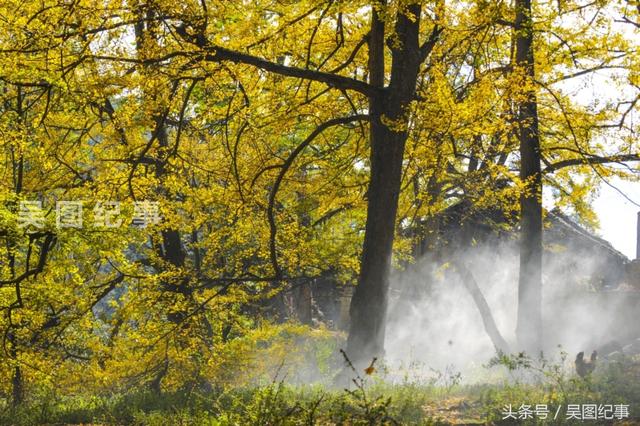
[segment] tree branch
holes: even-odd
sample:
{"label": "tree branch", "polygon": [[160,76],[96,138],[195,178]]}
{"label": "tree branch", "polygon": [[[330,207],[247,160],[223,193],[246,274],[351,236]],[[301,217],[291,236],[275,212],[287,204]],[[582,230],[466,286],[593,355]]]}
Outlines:
{"label": "tree branch", "polygon": [[251,55],[216,46],[207,48],[208,52],[203,59],[210,62],[222,62],[226,61],[236,63],[250,65],[276,74],[324,83],[334,88],[346,90],[353,90],[361,93],[367,96],[373,96],[377,93],[378,89],[362,81],[336,74],[308,69],[287,66],[279,64]]}
{"label": "tree branch", "polygon": [[590,165],[597,164],[618,163],[632,161],[640,161],[640,155],[636,154],[625,154],[623,155],[617,155],[605,157],[593,155],[580,158],[576,158],[559,161],[555,163],[549,163],[545,162],[548,166],[541,172],[544,174],[554,172],[562,168],[578,165]]}
{"label": "tree branch", "polygon": [[345,117],[340,117],[329,120],[316,127],[312,133],[291,152],[283,164],[269,195],[267,212],[267,216],[270,228],[270,251],[271,261],[274,271],[275,277],[282,277],[282,272],[278,263],[276,248],[276,241],[277,227],[275,221],[274,209],[277,193],[285,175],[298,155],[319,135],[325,130],[330,127],[338,125],[345,124],[355,121],[366,120],[370,119],[368,115],[361,114]]}
{"label": "tree branch", "polygon": [[435,46],[443,29],[437,25],[435,25],[429,37],[420,47],[420,63],[423,63],[427,58]]}

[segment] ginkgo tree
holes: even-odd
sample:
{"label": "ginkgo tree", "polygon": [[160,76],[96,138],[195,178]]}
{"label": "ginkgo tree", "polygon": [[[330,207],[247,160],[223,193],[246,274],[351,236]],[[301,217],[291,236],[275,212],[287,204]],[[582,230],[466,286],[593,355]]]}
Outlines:
{"label": "ginkgo tree", "polygon": [[[177,77],[197,66],[205,77],[211,75],[211,69],[238,64],[265,71],[274,79],[285,77],[297,78],[311,87],[321,85],[332,89],[331,96],[339,96],[344,111],[356,110],[350,114],[330,118],[321,124],[295,148],[283,164],[274,184],[277,190],[284,173],[297,154],[318,135],[329,128],[358,121],[369,121],[370,177],[367,193],[367,212],[359,282],[352,303],[348,351],[356,359],[382,353],[383,347],[388,277],[399,192],[410,105],[416,98],[418,73],[437,41],[441,30],[437,24],[438,6],[421,20],[422,7],[418,4],[375,4],[370,6],[371,26],[367,36],[368,56],[365,62],[369,81],[345,75],[345,68],[358,69],[352,53],[343,63],[336,61],[335,52],[329,51],[327,57],[314,67],[310,52],[305,57],[292,52],[304,52],[303,45],[277,54],[285,57],[282,61],[263,59],[264,55],[248,53],[244,50],[253,44],[245,37],[234,37],[234,31],[244,31],[247,25],[224,25],[225,35],[221,37],[219,32],[210,33],[209,22],[231,21],[233,16],[223,6],[202,4],[189,5],[157,5],[131,6],[129,18],[140,25],[154,25],[159,33],[147,52],[133,56],[129,54],[87,54],[80,60],[114,64],[118,67],[163,68],[168,73],[175,72]],[[343,6],[354,11],[352,19],[367,18],[360,7],[328,4],[320,15],[317,26],[311,30],[312,43],[318,33],[331,29],[338,37],[336,50],[344,50],[346,35]],[[276,191],[271,191],[268,203],[270,277],[264,279],[273,282],[282,281],[284,277],[278,254],[274,215]],[[161,132],[157,125],[142,152],[150,150]],[[110,25],[122,28],[116,23],[107,23],[103,28],[87,29],[89,33],[104,36]],[[385,86],[387,54],[385,50],[388,42],[390,47],[389,87]],[[367,100],[367,114],[361,114],[351,96],[358,96],[357,103]],[[356,46],[351,50],[358,56],[364,30],[350,43]],[[256,50],[264,49],[274,44],[258,39]],[[254,4],[255,14],[262,19],[264,10]],[[330,11],[335,18],[324,20],[322,16]],[[340,71],[323,71],[332,65]],[[74,67],[80,66],[77,61],[70,64]],[[290,30],[282,34],[291,37]],[[88,50],[92,41],[86,40]],[[426,28],[420,31],[421,21]],[[160,140],[155,149],[163,146]],[[277,29],[268,28],[272,32],[278,33]],[[134,159],[134,167],[140,162]]]}
{"label": "ginkgo tree", "polygon": [[[269,322],[290,320],[296,314],[283,294],[322,276],[355,287],[346,353],[357,366],[383,355],[390,268],[411,256],[411,243],[424,237],[420,224],[459,200],[470,200],[479,208],[498,204],[506,211],[518,210],[518,197],[538,203],[533,216],[541,224],[540,190],[543,180],[555,188],[558,202],[573,206],[586,221],[594,219],[583,196],[594,188],[594,177],[625,173],[610,165],[638,159],[631,118],[637,102],[625,99],[618,105],[580,105],[564,89],[561,82],[607,69],[625,71],[617,79],[622,88],[637,87],[637,51],[614,24],[617,16],[634,29],[637,15],[610,2],[534,2],[523,33],[522,10],[505,2],[404,1],[180,1],[29,2],[7,1],[0,5],[1,148],[4,153],[0,237],[4,240],[0,286],[4,391],[19,403],[27,386],[51,390],[54,382],[70,389],[88,388],[118,390],[137,384],[159,390],[193,384],[207,387],[217,380],[233,380],[225,367],[240,359],[249,364],[249,353],[264,340],[280,338]],[[80,200],[84,208],[84,226],[63,228],[56,224],[56,201]],[[41,201],[45,213],[42,226],[20,226],[21,203]],[[521,138],[532,119],[522,114],[523,104],[536,102],[540,150]],[[141,228],[131,222],[141,201],[157,204],[161,219]],[[523,173],[522,147],[538,153],[535,188],[527,188],[530,173]],[[524,52],[515,46],[524,33],[533,40],[533,48]],[[108,212],[118,227],[97,226],[94,222]],[[621,135],[620,144],[604,144],[602,139]],[[293,325],[289,333],[304,333]]]}

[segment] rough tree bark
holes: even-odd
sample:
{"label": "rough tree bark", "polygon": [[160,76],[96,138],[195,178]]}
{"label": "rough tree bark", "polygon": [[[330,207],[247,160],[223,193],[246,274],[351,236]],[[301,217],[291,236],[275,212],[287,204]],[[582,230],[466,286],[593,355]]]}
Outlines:
{"label": "rough tree bark", "polygon": [[[367,363],[371,358],[383,356],[385,325],[388,299],[389,273],[401,179],[404,149],[407,137],[406,124],[407,107],[415,95],[418,72],[421,60],[421,50],[419,42],[420,5],[413,4],[408,6],[405,12],[400,12],[396,18],[395,29],[398,40],[397,47],[392,48],[392,60],[389,86],[369,98],[371,120],[370,131],[371,151],[370,158],[371,164],[366,225],[359,281],[352,299],[350,309],[350,327],[347,345],[347,354],[355,365]],[[374,7],[369,44],[369,63],[370,85],[383,89],[385,72],[384,53],[385,39],[384,24]],[[385,121],[401,124],[403,129],[383,123],[383,116]]]}
{"label": "rough tree bark", "polygon": [[523,99],[517,102],[519,147],[521,159],[520,176],[525,185],[525,189],[520,198],[521,215],[520,224],[520,266],[518,296],[518,312],[516,332],[520,349],[536,355],[542,348],[542,317],[541,313],[542,275],[542,188],[540,158],[540,144],[538,126],[537,97],[531,85],[535,77],[533,35],[531,11],[531,0],[515,0],[516,12],[515,28],[516,48],[516,66],[524,71],[527,84]]}

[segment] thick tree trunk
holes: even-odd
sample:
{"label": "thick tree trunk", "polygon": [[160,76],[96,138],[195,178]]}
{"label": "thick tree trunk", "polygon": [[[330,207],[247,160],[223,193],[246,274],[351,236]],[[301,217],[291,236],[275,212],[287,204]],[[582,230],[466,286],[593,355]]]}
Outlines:
{"label": "thick tree trunk", "polygon": [[383,355],[384,333],[387,305],[388,279],[394,234],[404,147],[404,140],[391,136],[389,130],[379,129],[380,134],[372,137],[371,179],[368,192],[369,200],[359,283],[355,290],[350,306],[350,329],[347,347],[347,352],[353,362],[364,362],[371,357],[379,357]]}
{"label": "thick tree trunk", "polygon": [[[420,17],[420,5],[409,5],[408,12],[414,16],[410,18],[401,13],[396,18],[396,32],[400,46],[392,49],[392,63],[390,84],[381,95],[370,97],[371,125],[370,129],[371,151],[371,164],[366,225],[359,281],[352,299],[350,309],[350,327],[347,345],[347,354],[355,365],[362,365],[384,354],[384,336],[388,297],[389,275],[402,171],[403,157],[407,133],[394,125],[393,129],[382,123],[382,118],[406,127],[407,107],[415,95],[415,89],[420,61],[418,38]],[[384,83],[384,26],[374,9],[369,45],[369,68],[371,85],[381,88]]]}
{"label": "thick tree trunk", "polygon": [[[520,153],[521,159],[520,176],[525,185],[525,189],[520,199],[521,212],[520,259],[518,302],[517,336],[520,349],[536,355],[542,348],[542,322],[541,309],[542,279],[541,275],[542,263],[542,191],[540,160],[540,144],[538,126],[537,99],[534,89],[528,89],[523,100],[518,106],[518,114]],[[529,85],[535,77],[533,50],[533,37],[531,11],[531,0],[516,0],[516,65],[524,71]]]}

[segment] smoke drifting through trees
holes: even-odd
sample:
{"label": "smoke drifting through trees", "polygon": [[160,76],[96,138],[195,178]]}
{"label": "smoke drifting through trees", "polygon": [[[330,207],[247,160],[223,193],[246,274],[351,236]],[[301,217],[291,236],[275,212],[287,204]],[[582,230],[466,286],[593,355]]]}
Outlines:
{"label": "smoke drifting through trees", "polygon": [[[392,300],[389,314],[387,356],[392,365],[405,365],[417,361],[426,367],[442,371],[448,366],[462,372],[464,380],[484,379],[481,370],[497,352],[485,328],[478,307],[460,277],[451,266],[425,258],[420,260],[392,278]],[[544,255],[542,306],[543,334],[543,348],[545,356],[556,357],[562,350],[574,355],[580,351],[590,352],[615,341],[622,345],[640,336],[640,327],[633,319],[640,306],[640,296],[635,292],[597,288],[602,283],[588,279],[598,276],[604,268],[617,267],[611,264],[603,264],[602,254],[586,251],[582,247],[569,245],[552,247]],[[487,245],[481,245],[462,251],[458,254],[475,278],[490,308],[498,329],[510,345],[516,346],[517,290],[519,255],[517,239]]]}

